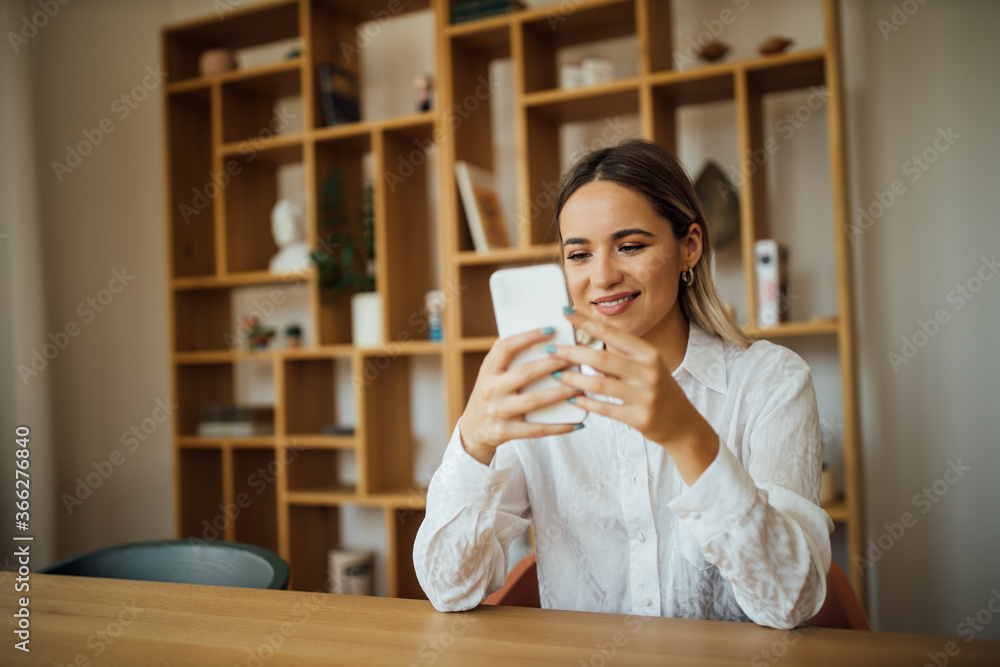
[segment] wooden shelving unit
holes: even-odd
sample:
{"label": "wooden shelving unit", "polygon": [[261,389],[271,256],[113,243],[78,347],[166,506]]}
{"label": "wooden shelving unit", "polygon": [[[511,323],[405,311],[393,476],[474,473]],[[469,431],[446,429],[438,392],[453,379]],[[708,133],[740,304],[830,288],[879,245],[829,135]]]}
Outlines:
{"label": "wooden shelving unit", "polygon": [[[766,170],[755,171],[740,188],[742,265],[748,332],[776,340],[814,340],[837,350],[843,410],[844,490],[827,512],[847,533],[848,566],[855,586],[864,599],[864,581],[852,558],[862,553],[864,531],[855,364],[851,258],[842,227],[847,218],[838,2],[823,0],[824,46],[677,71],[673,65],[674,8],[668,0],[585,0],[449,26],[447,0],[402,3],[404,11],[431,11],[435,34],[420,37],[436,45],[435,111],[323,128],[315,80],[316,64],[327,61],[358,71],[359,53],[349,63],[339,47],[385,3],[338,0],[277,0],[164,29],[164,63],[171,76],[164,93],[167,154],[167,219],[173,382],[178,536],[197,536],[244,490],[248,474],[261,467],[275,469],[274,481],[237,520],[221,522],[220,538],[250,541],[276,550],[292,564],[292,587],[314,590],[324,585],[327,551],[343,541],[340,509],[349,504],[383,511],[386,529],[385,578],[389,595],[423,597],[411,568],[412,542],[423,515],[424,488],[414,480],[409,386],[411,359],[430,356],[443,366],[448,431],[460,415],[482,360],[497,335],[488,290],[488,276],[499,267],[559,261],[550,194],[562,171],[560,130],[569,124],[623,115],[639,117],[641,134],[676,152],[680,110],[722,100],[733,104],[739,155],[749,154],[764,143],[764,105],[770,96],[822,85],[829,94],[826,111],[829,165],[833,224],[829,232],[835,258],[837,295],[836,318],[757,328],[752,243],[770,234]],[[321,186],[333,169],[343,170],[347,197],[361,202],[366,154],[376,175],[393,170],[399,157],[430,141],[437,147],[437,174],[423,160],[398,188],[373,178],[377,273],[388,345],[368,349],[351,346],[349,300],[323,293],[311,271],[291,279],[267,273],[267,262],[276,250],[268,225],[280,167],[302,166],[309,238],[317,239]],[[452,167],[457,159],[493,170],[495,122],[487,102],[457,120],[454,109],[476,94],[497,59],[512,65],[517,235],[515,248],[477,254],[463,219]],[[313,327],[305,349],[254,353],[230,350],[222,335],[234,328],[233,292],[248,287],[269,287],[305,291]],[[268,363],[275,387],[275,434],[251,438],[198,438],[195,431],[202,406],[235,398],[237,365]],[[557,84],[559,50],[634,35],[639,74],[593,87],[563,90]],[[302,54],[286,61],[209,77],[197,76],[197,55],[211,47],[243,48],[298,37]],[[372,381],[354,382],[350,398],[356,412],[353,435],[323,436],[321,426],[331,421],[342,392],[333,377],[345,367],[355,379],[364,377],[367,361],[390,358]],[[421,312],[424,293],[437,285],[448,293],[444,343],[432,343],[410,315]],[[264,135],[279,98],[301,99],[301,129]],[[219,193],[192,213],[190,199],[233,160],[242,168]],[[345,485],[338,473],[343,455],[353,456],[358,479]],[[431,219],[428,185],[437,180],[437,219]],[[248,141],[256,159],[245,162]],[[391,419],[378,407],[393,406]]]}

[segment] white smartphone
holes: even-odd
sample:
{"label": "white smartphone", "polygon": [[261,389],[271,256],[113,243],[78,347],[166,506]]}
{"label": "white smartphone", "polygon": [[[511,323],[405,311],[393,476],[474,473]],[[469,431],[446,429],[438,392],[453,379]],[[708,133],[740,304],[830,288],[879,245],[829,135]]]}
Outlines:
{"label": "white smartphone", "polygon": [[[531,330],[552,327],[556,330],[553,338],[525,349],[516,356],[510,368],[546,357],[545,346],[551,344],[575,345],[574,327],[564,316],[563,309],[570,305],[565,278],[560,266],[553,264],[533,266],[498,270],[491,275],[490,288],[499,336],[504,338]],[[529,422],[555,424],[575,424],[583,421],[588,412],[578,406],[563,401],[526,414],[524,419]],[[522,391],[532,391],[561,386],[555,378],[547,376],[526,385]]]}

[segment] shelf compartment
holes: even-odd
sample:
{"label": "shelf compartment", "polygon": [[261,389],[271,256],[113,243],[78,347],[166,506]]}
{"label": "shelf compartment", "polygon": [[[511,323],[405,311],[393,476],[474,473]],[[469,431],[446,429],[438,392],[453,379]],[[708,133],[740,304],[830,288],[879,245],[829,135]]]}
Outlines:
{"label": "shelf compartment", "polygon": [[219,512],[224,503],[223,494],[223,453],[218,447],[204,449],[182,449],[178,454],[178,472],[179,536],[213,540],[213,530],[218,537],[224,537],[224,525],[221,530],[212,526],[213,519]]}
{"label": "shelf compartment", "polygon": [[850,519],[850,512],[843,496],[837,496],[839,497],[829,504],[822,507],[829,515],[832,520],[836,523],[847,523]]}
{"label": "shelf compartment", "polygon": [[750,87],[758,94],[769,94],[796,90],[825,85],[825,64],[826,50],[821,48],[799,51],[790,54],[743,61],[739,66],[745,70]]}
{"label": "shelf compartment", "polygon": [[185,436],[177,438],[177,445],[183,449],[229,449],[236,447],[243,449],[273,449],[275,445],[275,438],[271,436],[231,437],[214,437]]}
{"label": "shelf compartment", "polygon": [[204,407],[211,404],[234,403],[234,370],[232,364],[220,363],[219,364],[180,366],[176,368],[177,388],[178,396],[184,397],[178,408],[178,436],[187,437],[196,436],[198,424],[201,420]]}
{"label": "shelf compartment", "polygon": [[424,510],[396,509],[387,507],[385,511],[385,519],[387,527],[387,565],[389,570],[388,583],[388,595],[394,597],[417,599],[427,599],[417,579],[412,555],[416,534],[424,518]]}
{"label": "shelf compartment", "polygon": [[223,47],[236,50],[294,38],[299,35],[299,2],[295,0],[278,0],[249,7],[220,12],[206,18],[171,26],[164,31],[164,58],[171,83],[198,77],[198,60],[201,53],[207,49]]}
{"label": "shelf compartment", "polygon": [[[467,404],[471,396],[481,366],[485,358],[489,348],[481,350],[468,351],[463,353],[461,358],[462,386],[460,388],[463,406]],[[491,346],[495,336],[491,341]]]}
{"label": "shelf compartment", "polygon": [[376,288],[382,294],[385,319],[385,341],[427,341],[430,331],[425,309],[425,294],[436,286],[431,260],[437,239],[429,193],[433,165],[428,149],[433,147],[434,124],[428,121],[415,125],[405,125],[383,131],[380,151],[376,158],[376,172],[385,176],[375,184],[375,200]]}
{"label": "shelf compartment", "polygon": [[538,245],[489,251],[485,253],[478,253],[474,251],[467,251],[456,254],[456,263],[461,266],[484,265],[491,265],[496,266],[519,262],[561,263],[561,250],[557,242]]}
{"label": "shelf compartment", "polygon": [[835,335],[839,333],[839,322],[834,318],[814,321],[782,323],[778,326],[766,327],[759,327],[743,326],[749,335],[756,337],[772,339],[777,338],[807,336]]}
{"label": "shelf compartment", "polygon": [[308,281],[314,278],[315,270],[310,268],[299,273],[289,274],[275,274],[268,271],[246,271],[217,276],[207,276],[183,278],[177,278],[172,281],[172,287],[176,290],[195,290],[267,285],[283,285]]}
{"label": "shelf compartment", "polygon": [[322,506],[289,504],[287,508],[289,520],[289,540],[290,548],[289,561],[294,564],[290,589],[294,590],[311,591],[326,591],[328,560],[327,555],[329,550],[340,547],[340,510],[334,506]]}
{"label": "shelf compartment", "polygon": [[352,450],[357,448],[357,440],[352,436],[303,435],[295,435],[290,437],[286,440],[288,448],[301,449],[346,450]]}
{"label": "shelf compartment", "polygon": [[353,400],[350,387],[351,359],[340,357],[314,359],[286,358],[283,365],[284,404],[286,408],[285,432],[292,441],[300,437],[309,440],[328,437],[323,434],[323,427],[329,425],[345,426],[342,421],[343,413],[347,412]]}
{"label": "shelf compartment", "polygon": [[[411,357],[404,355],[395,356],[382,354],[363,358],[358,372],[359,414],[363,416],[363,431],[366,448],[359,460],[359,469],[362,493],[369,494],[393,492],[414,487],[414,461],[415,441],[412,430],[411,404]],[[391,410],[391,417],[387,416],[387,410]]]}
{"label": "shelf compartment", "polygon": [[222,85],[222,144],[238,142],[254,146],[272,137],[301,130],[301,114],[280,106],[280,100],[296,97],[301,103],[301,69],[299,61],[290,61],[254,71],[254,76],[230,79]]}
{"label": "shelf compartment", "polygon": [[284,467],[287,481],[288,492],[330,492],[344,494],[351,494],[354,487],[342,481],[341,459],[345,454],[344,450],[310,448],[306,449],[295,449],[295,458]]}
{"label": "shelf compartment", "polygon": [[522,59],[524,88],[525,93],[555,89],[558,85],[558,51],[562,49],[636,34],[636,21],[635,2],[631,0],[606,0],[599,2],[588,2],[576,4],[564,11],[561,6],[551,7],[524,15],[520,27],[522,31],[523,55]]}
{"label": "shelf compartment", "polygon": [[[232,174],[230,184],[224,189],[225,219],[226,274],[255,273],[266,272],[270,261],[278,249],[274,241],[271,226],[271,212],[279,197],[279,170],[287,166],[302,164],[302,144],[293,144],[255,153],[242,164],[238,173]],[[282,276],[269,274],[276,280],[283,280]]]}
{"label": "shelf compartment", "polygon": [[215,257],[216,250],[214,205],[206,193],[207,186],[211,183],[212,161],[212,131],[210,95],[206,89],[172,96],[167,101],[167,145],[169,169],[170,205],[169,209],[171,253],[171,275],[176,278],[192,276],[211,275],[216,272]]}
{"label": "shelf compartment", "polygon": [[277,521],[277,483],[278,467],[273,449],[245,448],[241,447],[233,449],[233,496],[231,502],[240,512],[233,521],[234,527],[234,539],[239,542],[249,543],[276,552],[278,548]]}
{"label": "shelf compartment", "polygon": [[638,114],[639,110],[639,81],[636,77],[585,88],[547,91],[525,95],[523,99],[526,108],[530,114],[537,114],[552,122],[561,124],[588,121],[617,116]]}
{"label": "shelf compartment", "polygon": [[229,291],[224,289],[177,291],[173,294],[175,314],[174,319],[174,329],[175,349],[179,352],[228,352],[225,334],[232,333],[233,323]]}
{"label": "shelf compartment", "polygon": [[[369,175],[366,166],[366,155],[372,151],[372,135],[368,132],[350,134],[315,142],[315,165],[313,191],[317,193],[314,202],[314,214],[316,221],[316,236],[320,247],[324,247],[331,232],[348,232],[356,239],[363,239],[363,219],[362,212],[365,196],[365,185]],[[352,340],[351,290],[339,292],[321,284],[318,294],[320,345],[350,344]],[[354,272],[361,275],[365,272],[365,254],[360,247],[354,258]],[[331,206],[338,200],[342,203],[336,215],[344,219],[329,229],[324,223],[333,217]],[[328,248],[335,253],[336,246]],[[334,185],[339,177],[339,186]]]}

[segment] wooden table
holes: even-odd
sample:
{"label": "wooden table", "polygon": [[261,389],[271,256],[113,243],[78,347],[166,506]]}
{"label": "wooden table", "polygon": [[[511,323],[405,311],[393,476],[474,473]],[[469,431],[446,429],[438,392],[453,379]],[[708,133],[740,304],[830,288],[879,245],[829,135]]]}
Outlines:
{"label": "wooden table", "polygon": [[[30,574],[30,655],[14,648],[13,619],[23,593],[14,593],[15,575],[0,574],[0,614],[3,626],[0,665],[244,665],[251,667],[292,664],[411,665],[513,665],[556,664],[601,667],[605,665],[836,665],[921,666],[932,661],[928,653],[952,665],[1000,665],[1000,642],[996,641],[852,631],[812,628],[785,632],[746,624],[504,607],[482,607],[467,613],[439,614],[425,601],[156,583]],[[949,641],[961,652],[952,658],[945,654]]]}

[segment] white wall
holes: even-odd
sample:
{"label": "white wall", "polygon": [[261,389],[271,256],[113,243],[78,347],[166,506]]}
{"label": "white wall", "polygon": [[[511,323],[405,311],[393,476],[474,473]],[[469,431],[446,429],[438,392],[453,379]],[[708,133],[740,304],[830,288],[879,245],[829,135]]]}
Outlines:
{"label": "white wall", "polygon": [[[1000,322],[1000,281],[990,281],[960,310],[946,299],[951,288],[975,275],[983,257],[1000,251],[1000,194],[993,183],[1000,133],[992,124],[1000,107],[1000,81],[990,65],[1000,5],[987,1],[926,2],[901,28],[884,39],[876,22],[891,17],[893,1],[845,0],[843,15],[851,188],[854,205],[868,205],[897,178],[903,180],[907,191],[856,240],[856,288],[869,536],[887,543],[884,526],[910,511],[917,520],[871,568],[872,619],[879,630],[957,634],[960,621],[984,608],[994,586],[1000,588],[1000,491],[993,477],[1000,466],[996,329]],[[157,399],[168,397],[166,275],[163,248],[163,178],[159,90],[121,120],[110,105],[142,80],[146,66],[159,62],[158,32],[164,23],[213,12],[211,0],[138,3],[121,0],[83,0],[66,5],[28,45],[38,65],[33,95],[44,256],[46,313],[49,331],[77,321],[83,331],[44,371],[51,385],[57,458],[57,493],[68,493],[116,448],[123,432],[152,415]],[[161,427],[71,515],[59,504],[57,553],[62,556],[118,542],[167,536],[172,533],[169,433]],[[60,183],[50,165],[105,117],[116,129]],[[911,360],[894,371],[886,357],[940,308],[951,318]],[[902,166],[911,156],[932,147],[938,128],[951,128],[962,136],[913,184]],[[950,461],[973,467],[924,515],[912,497],[943,477]],[[90,321],[78,304],[98,295],[122,266],[136,278]],[[977,633],[1000,638],[1000,620]],[[13,351],[16,360],[29,356],[33,344]]]}
{"label": "white wall", "polygon": [[[898,522],[905,511],[916,521],[872,567],[873,618],[882,630],[957,634],[966,616],[975,616],[1000,587],[1000,485],[996,484],[1000,463],[1000,361],[996,333],[1000,323],[1000,279],[991,279],[961,308],[947,298],[952,289],[975,277],[984,256],[992,260],[1000,251],[1000,191],[995,184],[1000,138],[996,123],[1000,109],[1000,77],[996,70],[996,29],[1000,24],[1000,5],[990,1],[928,2],[885,39],[877,22],[891,19],[894,5],[918,4],[853,0],[846,5],[844,24],[851,176],[854,206],[867,207],[898,178],[907,189],[855,243],[857,305],[869,537],[889,545],[893,538],[882,524]],[[902,337],[911,338],[940,308],[948,319],[911,360],[893,369],[887,355],[902,350]],[[932,148],[940,128],[960,135],[914,183],[905,165],[912,157]],[[943,478],[952,461],[972,468],[954,485],[938,482],[938,491],[949,490],[933,505],[913,497]],[[1000,619],[994,619],[978,636],[1000,638]]]}

